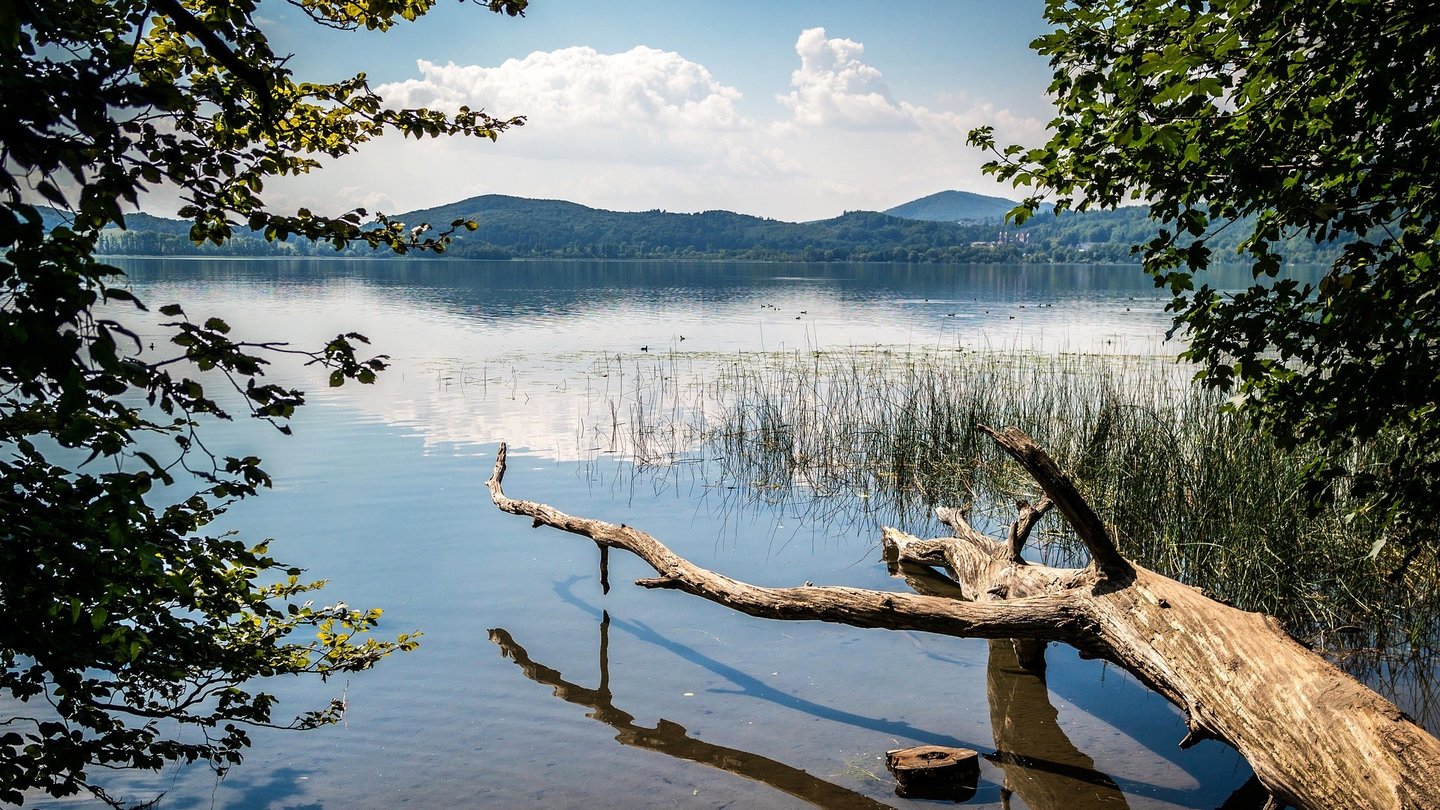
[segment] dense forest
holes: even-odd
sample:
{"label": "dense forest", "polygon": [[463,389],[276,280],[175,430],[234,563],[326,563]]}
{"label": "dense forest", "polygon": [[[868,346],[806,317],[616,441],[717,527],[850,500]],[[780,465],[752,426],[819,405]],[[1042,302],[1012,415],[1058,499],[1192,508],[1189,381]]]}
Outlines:
{"label": "dense forest", "polygon": [[[570,202],[487,195],[442,206],[398,215],[391,218],[410,224],[474,220],[479,229],[458,234],[446,255],[470,259],[711,259],[765,261],[938,263],[1135,263],[1131,247],[1153,237],[1154,226],[1141,206],[1110,211],[1038,215],[1017,228],[1000,218],[938,221],[935,207],[919,208],[918,219],[867,211],[852,211],[830,219],[798,224],[719,210],[688,214],[661,211],[619,212],[596,209]],[[300,240],[270,242],[257,235],[240,235],[221,247],[191,243],[189,223],[139,214],[128,217],[126,230],[110,229],[101,237],[100,250],[113,255],[335,256],[333,248]],[[1299,264],[1326,262],[1331,256],[1308,241],[1296,240],[1286,245],[1286,260]],[[1225,232],[1210,240],[1217,263],[1242,261],[1237,251],[1241,227],[1230,240]],[[353,245],[340,255],[363,256],[373,252]],[[903,212],[914,203],[890,209]]]}

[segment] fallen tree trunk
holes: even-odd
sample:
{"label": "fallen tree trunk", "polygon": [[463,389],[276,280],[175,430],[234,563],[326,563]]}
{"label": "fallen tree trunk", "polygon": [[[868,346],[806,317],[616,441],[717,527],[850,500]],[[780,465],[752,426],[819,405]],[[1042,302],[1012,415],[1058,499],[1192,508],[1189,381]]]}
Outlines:
{"label": "fallen tree trunk", "polygon": [[[956,636],[1022,640],[1015,649],[1021,661],[1035,667],[1040,648],[1023,640],[1060,641],[1120,665],[1184,711],[1189,729],[1182,748],[1209,737],[1225,741],[1246,757],[1276,808],[1289,805],[1306,810],[1440,808],[1440,743],[1390,703],[1291,639],[1273,618],[1220,604],[1196,589],[1138,566],[1121,556],[1103,524],[1047,454],[1025,434],[1014,429],[987,432],[1038,481],[1047,497],[1034,507],[1024,504],[1006,542],[997,542],[972,529],[958,512],[941,510],[941,518],[956,532],[952,538],[922,540],[890,528],[884,531],[885,550],[900,562],[947,567],[964,597],[832,587],[764,588],[738,581],[688,562],[642,530],[563,513],[545,504],[508,498],[502,490],[506,456],[502,444],[488,485],[497,508],[592,539],[604,551],[614,546],[635,553],[659,574],[636,585],[682,590],[757,617],[838,622],[854,626],[925,631]],[[1059,569],[1025,563],[1019,553],[1033,524],[1053,505],[1066,517],[1092,556],[1092,565],[1083,569]]]}

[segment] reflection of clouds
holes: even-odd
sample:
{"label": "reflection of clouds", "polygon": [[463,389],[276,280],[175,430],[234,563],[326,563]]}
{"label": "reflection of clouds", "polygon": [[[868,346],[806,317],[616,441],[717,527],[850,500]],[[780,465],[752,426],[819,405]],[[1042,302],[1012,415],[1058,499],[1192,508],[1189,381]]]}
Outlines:
{"label": "reflection of clouds", "polygon": [[[424,360],[429,381],[388,386],[380,398],[359,397],[345,404],[379,412],[384,421],[408,427],[422,437],[426,445],[466,446],[508,441],[521,452],[564,461],[590,458],[599,453],[629,453],[629,424],[623,413],[630,405],[620,391],[595,384],[582,365],[544,369],[523,369],[517,365],[487,364],[479,368],[451,359]],[[613,401],[620,410],[622,423],[612,432],[609,406]]]}
{"label": "reflection of clouds", "polygon": [[[690,351],[654,348],[652,352],[584,350],[569,336],[543,332],[506,336],[518,343],[551,341],[552,346],[529,353],[476,353],[476,342],[462,340],[468,330],[440,330],[426,346],[432,353],[395,357],[395,366],[375,391],[349,388],[336,393],[347,405],[371,412],[383,421],[411,428],[429,446],[489,445],[504,440],[524,452],[562,461],[584,460],[607,454],[637,457],[648,463],[662,463],[699,446],[696,414],[714,413],[721,402],[711,382],[733,364],[763,365],[765,355],[754,355],[766,333],[773,351],[805,354],[810,347],[884,354],[895,362],[953,351],[953,347],[1014,350],[1050,354],[1066,351],[1116,351],[1144,353],[1160,346],[1153,334],[1126,334],[1083,328],[1097,324],[1061,324],[1042,321],[994,337],[981,333],[938,333],[922,344],[915,330],[906,328],[902,334],[835,323],[798,331],[751,324],[749,353]],[[623,322],[595,329],[630,347],[644,338],[622,339]],[[861,347],[854,342],[868,339],[880,345]],[[734,342],[738,334],[733,331],[724,336]],[[387,348],[393,344],[382,339],[376,343]],[[703,334],[685,340],[702,342]],[[481,338],[480,348],[494,342]]]}
{"label": "reflection of clouds", "polygon": [[329,398],[366,411],[385,422],[409,428],[422,438],[426,446],[464,447],[508,441],[518,452],[561,461],[589,460],[601,455],[621,455],[659,464],[698,445],[697,437],[687,427],[702,404],[700,385],[711,365],[707,362],[653,361],[595,353],[590,359],[566,356],[546,359],[513,357],[477,364],[452,358],[424,358],[407,365],[419,371],[386,381],[375,396],[335,394]]}
{"label": "reflection of clouds", "polygon": [[[506,440],[521,452],[561,461],[589,460],[604,454],[631,457],[647,464],[666,464],[699,448],[705,430],[724,410],[734,393],[716,381],[723,377],[734,379],[736,364],[749,370],[743,384],[750,385],[773,374],[778,367],[807,362],[809,349],[789,349],[778,352],[627,354],[604,353],[509,356],[479,362],[453,358],[413,358],[402,365],[412,371],[390,377],[375,394],[345,395],[345,404],[371,412],[386,422],[409,427],[429,446],[487,445]],[[890,343],[865,347],[842,342],[824,350],[826,368],[845,366],[845,356],[854,351],[861,368],[895,367],[897,373],[909,363],[945,363],[957,349]],[[1053,331],[1017,332],[1014,342],[997,347],[984,344],[967,348],[1012,350],[1048,354],[1071,350],[1083,337]],[[1138,335],[1118,341],[1125,349],[1158,347],[1159,342]],[[1090,338],[1108,349],[1117,346],[1115,337]],[[1176,380],[1188,379],[1188,372],[1178,368]]]}
{"label": "reflection of clouds", "polygon": [[[502,440],[555,460],[581,460],[612,452],[663,463],[665,453],[693,448],[696,439],[682,429],[704,405],[705,385],[747,353],[858,349],[893,353],[952,352],[958,348],[1029,351],[1172,354],[1175,347],[1160,342],[1168,321],[1156,299],[1136,300],[1130,289],[1066,291],[1047,272],[1033,269],[929,269],[923,274],[785,267],[784,276],[747,269],[740,275],[706,278],[713,266],[693,266],[669,272],[609,264],[594,278],[568,265],[494,268],[459,264],[438,269],[365,263],[358,273],[337,262],[303,265],[314,273],[289,276],[269,271],[246,276],[245,266],[192,262],[148,285],[143,294],[152,304],[184,299],[193,316],[219,315],[230,321],[240,339],[282,339],[312,347],[345,330],[368,334],[373,352],[391,355],[392,365],[377,385],[325,389],[313,371],[282,370],[315,399],[335,402],[413,431],[430,446],[486,445]],[[631,424],[639,417],[659,427],[633,446]]]}

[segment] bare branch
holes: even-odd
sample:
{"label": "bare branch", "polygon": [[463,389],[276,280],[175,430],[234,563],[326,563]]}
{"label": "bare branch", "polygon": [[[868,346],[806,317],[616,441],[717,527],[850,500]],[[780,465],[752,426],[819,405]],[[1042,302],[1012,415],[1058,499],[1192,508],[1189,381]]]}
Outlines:
{"label": "bare branch", "polygon": [[1018,565],[1027,564],[1022,555],[1023,549],[1033,528],[1046,513],[1055,505],[1049,496],[1044,496],[1034,507],[1027,501],[1022,499],[1016,504],[1020,514],[1010,527],[1007,543],[1010,561]]}
{"label": "bare branch", "polygon": [[997,430],[980,424],[980,429],[987,433],[1008,454],[1025,468],[1065,516],[1089,551],[1096,566],[1104,577],[1120,582],[1128,582],[1134,579],[1134,568],[1118,551],[1104,524],[1051,457],[1024,432],[1013,426]]}
{"label": "bare branch", "polygon": [[681,590],[753,616],[786,620],[820,620],[862,627],[917,630],[962,637],[995,638],[1040,638],[1082,642],[1090,623],[1073,594],[1064,593],[1000,602],[974,603],[940,597],[842,587],[808,586],[781,588],[761,587],[738,581],[696,565],[676,554],[654,537],[635,528],[567,514],[545,504],[509,498],[503,493],[502,482],[506,467],[506,445],[500,445],[493,473],[487,484],[495,505],[504,512],[531,517],[533,521],[592,539],[598,544],[630,551],[651,566],[661,576],[636,583],[643,586]]}

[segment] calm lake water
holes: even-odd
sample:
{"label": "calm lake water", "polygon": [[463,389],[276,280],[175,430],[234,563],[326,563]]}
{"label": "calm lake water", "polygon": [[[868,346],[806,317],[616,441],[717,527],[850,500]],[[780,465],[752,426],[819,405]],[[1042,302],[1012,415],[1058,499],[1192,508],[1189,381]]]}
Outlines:
{"label": "calm lake water", "polygon": [[395,364],[378,385],[328,389],[315,371],[281,365],[274,374],[312,392],[289,439],[255,424],[213,426],[210,442],[229,454],[258,453],[278,482],[274,491],[236,507],[226,520],[250,539],[274,536],[273,554],[332,581],[321,599],[386,608],[382,631],[424,631],[421,649],[342,682],[269,684],[295,713],[343,694],[349,707],[345,725],[306,733],[256,733],[247,761],[219,783],[203,766],[121,778],[111,791],[137,801],[164,792],[163,808],[694,807],[912,806],[895,796],[882,762],[885,750],[925,743],[963,745],[987,754],[973,807],[1000,807],[1007,782],[1012,808],[1215,808],[1248,780],[1249,767],[1231,748],[1210,741],[1181,752],[1184,723],[1175,709],[1122,671],[1052,644],[1048,684],[1024,674],[985,641],[752,619],[686,595],[629,586],[651,571],[625,554],[611,556],[611,594],[601,596],[594,544],[495,511],[484,487],[500,440],[513,448],[506,490],[571,512],[642,527],[701,565],[762,585],[827,584],[905,590],[880,564],[875,526],[840,527],[708,484],[700,464],[635,467],[616,428],[643,393],[637,379],[699,376],[738,352],[883,346],[897,352],[976,347],[1166,354],[1164,298],[1136,268],[839,266],[815,265],[200,261],[127,260],[122,263],[150,307],[181,300],[192,317],[224,316],[241,338],[281,338],[312,346],[341,331],[363,331]]}

